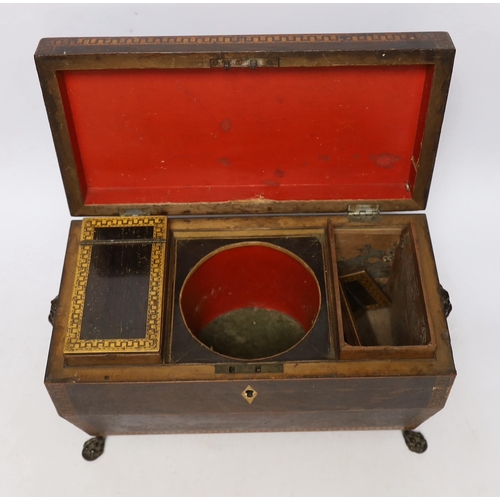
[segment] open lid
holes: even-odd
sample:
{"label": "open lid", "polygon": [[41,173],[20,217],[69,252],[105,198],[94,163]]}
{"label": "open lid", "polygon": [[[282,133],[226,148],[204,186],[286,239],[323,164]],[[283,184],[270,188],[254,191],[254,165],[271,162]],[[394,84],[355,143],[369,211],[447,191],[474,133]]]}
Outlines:
{"label": "open lid", "polygon": [[201,37],[103,38],[42,39],[35,57],[71,214],[76,215],[114,215],[131,210],[148,210],[153,214],[265,213],[346,211],[349,204],[379,204],[382,211],[424,209],[427,201],[450,80],[455,50],[447,32],[349,35],[276,35]]}

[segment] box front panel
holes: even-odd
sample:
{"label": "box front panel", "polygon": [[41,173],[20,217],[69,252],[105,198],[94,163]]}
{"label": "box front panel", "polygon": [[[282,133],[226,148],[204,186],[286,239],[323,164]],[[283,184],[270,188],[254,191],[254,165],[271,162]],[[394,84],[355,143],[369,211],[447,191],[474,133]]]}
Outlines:
{"label": "box front panel", "polygon": [[[68,387],[67,392],[74,414],[88,426],[103,434],[126,433],[230,432],[293,430],[313,430],[371,428],[410,428],[422,414],[439,410],[431,402],[437,381],[436,377],[422,377],[416,378],[400,377],[396,378],[368,378],[340,380],[256,380],[203,383],[94,384],[90,385],[81,384]],[[257,394],[250,404],[242,394],[250,386]]]}

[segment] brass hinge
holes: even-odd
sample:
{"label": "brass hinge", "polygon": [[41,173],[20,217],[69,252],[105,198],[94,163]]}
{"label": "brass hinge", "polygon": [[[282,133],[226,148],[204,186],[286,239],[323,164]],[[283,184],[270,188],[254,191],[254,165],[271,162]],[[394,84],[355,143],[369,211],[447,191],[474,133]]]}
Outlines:
{"label": "brass hinge", "polygon": [[358,205],[348,205],[348,217],[349,221],[354,222],[369,222],[378,221],[380,218],[380,205],[367,205],[362,204]]}
{"label": "brass hinge", "polygon": [[119,211],[119,215],[122,216],[150,216],[152,211],[148,208],[132,208],[130,209],[120,209]]}
{"label": "brass hinge", "polygon": [[222,58],[218,59],[214,59],[210,60],[210,68],[223,68],[227,70],[231,68],[249,68],[254,69],[262,67],[279,67],[279,58]]}

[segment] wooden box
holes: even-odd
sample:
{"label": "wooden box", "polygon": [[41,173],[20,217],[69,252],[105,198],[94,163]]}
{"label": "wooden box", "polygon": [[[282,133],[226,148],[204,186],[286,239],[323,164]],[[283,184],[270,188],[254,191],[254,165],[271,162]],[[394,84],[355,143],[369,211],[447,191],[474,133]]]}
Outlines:
{"label": "wooden box", "polygon": [[443,299],[425,215],[406,213],[426,206],[450,81],[455,49],[446,32],[394,34],[42,39],[35,57],[71,215],[90,217],[71,224],[45,380],[45,384],[60,415],[91,435],[150,433],[366,429],[412,429],[444,407],[455,373]]}

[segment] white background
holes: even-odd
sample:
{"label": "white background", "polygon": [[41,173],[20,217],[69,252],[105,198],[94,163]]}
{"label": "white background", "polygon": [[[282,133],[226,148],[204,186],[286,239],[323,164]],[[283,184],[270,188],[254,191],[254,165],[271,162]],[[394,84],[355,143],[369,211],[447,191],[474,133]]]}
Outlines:
{"label": "white background", "polygon": [[[272,495],[500,495],[500,348],[500,302],[498,198],[500,157],[499,6],[447,5],[127,5],[0,5],[0,293],[1,324],[0,365],[0,495]],[[70,218],[32,56],[41,36],[107,36],[146,35],[426,31],[449,31],[457,47],[457,57],[427,212],[441,281],[450,293],[454,309],[449,320],[458,376],[445,409],[420,426],[430,445],[424,456],[408,452],[399,431],[135,436],[109,437],[104,455],[96,462],[86,463],[79,454],[87,435],[58,416],[42,384],[51,329],[47,321],[49,303],[58,291]]]}

